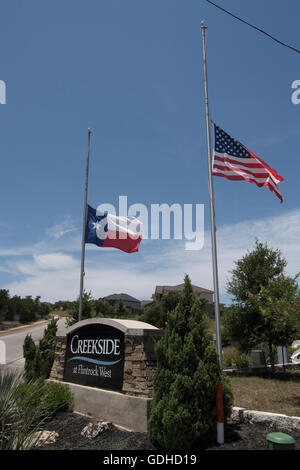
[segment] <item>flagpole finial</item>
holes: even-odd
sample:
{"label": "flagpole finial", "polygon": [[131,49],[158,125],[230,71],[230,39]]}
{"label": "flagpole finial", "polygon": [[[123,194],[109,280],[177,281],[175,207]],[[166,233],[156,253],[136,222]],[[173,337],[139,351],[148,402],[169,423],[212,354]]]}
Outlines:
{"label": "flagpole finial", "polygon": [[201,22],[201,26],[203,29],[207,29],[207,26],[206,28],[205,24],[203,20]]}
{"label": "flagpole finial", "polygon": [[88,133],[91,134],[91,132],[92,132],[90,128],[88,128]]}

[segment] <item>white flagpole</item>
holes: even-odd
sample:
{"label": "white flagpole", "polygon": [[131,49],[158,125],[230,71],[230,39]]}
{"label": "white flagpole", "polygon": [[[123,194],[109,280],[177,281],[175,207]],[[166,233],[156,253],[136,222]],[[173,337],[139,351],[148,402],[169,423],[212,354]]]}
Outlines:
{"label": "white flagpole", "polygon": [[[212,173],[211,148],[210,123],[208,96],[207,74],[206,51],[206,34],[205,32],[207,28],[202,20],[201,24],[202,34],[203,57],[204,77],[205,107],[206,119],[207,158],[208,160],[208,180],[209,188],[210,208],[211,230],[212,257],[213,267],[214,298],[215,317],[216,325],[216,343],[219,357],[219,361],[221,372],[223,367],[222,354],[222,345],[221,336],[220,319],[219,296],[218,273],[217,259],[216,238],[215,213],[214,206],[214,197]],[[217,431],[218,429],[218,435],[217,437],[219,445],[224,443],[224,423],[218,422]],[[220,400],[218,400],[219,404],[220,406]]]}
{"label": "white flagpole", "polygon": [[91,129],[88,129],[88,145],[86,161],[85,182],[84,200],[83,217],[82,241],[81,260],[80,284],[79,308],[78,321],[81,321],[82,315],[83,287],[84,289],[84,278],[85,272],[84,274],[85,251],[85,234],[86,230],[87,212],[87,205],[88,183],[89,166],[90,150],[90,141]]}

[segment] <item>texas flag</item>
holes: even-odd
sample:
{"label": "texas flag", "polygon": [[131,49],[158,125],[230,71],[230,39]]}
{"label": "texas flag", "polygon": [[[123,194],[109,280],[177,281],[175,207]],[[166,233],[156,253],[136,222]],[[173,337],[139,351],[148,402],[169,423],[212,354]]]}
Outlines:
{"label": "texas flag", "polygon": [[142,239],[142,223],[134,217],[116,216],[111,214],[98,212],[90,206],[88,204],[88,210],[86,228],[85,243],[90,243],[95,244],[100,247],[111,247],[119,249],[128,253],[132,253],[138,251],[138,247]]}

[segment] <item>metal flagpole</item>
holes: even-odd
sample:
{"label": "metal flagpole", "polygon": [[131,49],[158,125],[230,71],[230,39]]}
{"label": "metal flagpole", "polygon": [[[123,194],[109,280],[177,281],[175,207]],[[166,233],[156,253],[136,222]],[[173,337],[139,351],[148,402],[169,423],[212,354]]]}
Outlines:
{"label": "metal flagpole", "polygon": [[83,215],[83,222],[82,239],[81,262],[80,285],[79,308],[78,321],[81,321],[82,315],[83,288],[84,282],[84,277],[85,273],[84,272],[85,250],[85,234],[86,230],[87,212],[87,205],[88,183],[89,166],[90,150],[90,141],[91,129],[88,129],[88,145],[86,161],[85,182],[84,202]]}
{"label": "metal flagpole", "polygon": [[[203,57],[204,79],[205,104],[206,120],[207,160],[208,158],[208,181],[209,187],[210,209],[211,231],[212,257],[213,265],[214,300],[216,329],[216,342],[219,359],[220,368],[223,369],[222,352],[222,347],[220,323],[219,293],[217,260],[216,237],[215,215],[214,206],[214,197],[212,173],[211,148],[210,121],[208,99],[207,71],[206,54],[206,27],[203,20],[201,23],[202,35]],[[218,444],[224,444],[224,423],[218,420]],[[223,400],[220,400],[220,385],[219,383],[218,391],[217,406],[219,407],[218,412],[218,416],[223,415]]]}

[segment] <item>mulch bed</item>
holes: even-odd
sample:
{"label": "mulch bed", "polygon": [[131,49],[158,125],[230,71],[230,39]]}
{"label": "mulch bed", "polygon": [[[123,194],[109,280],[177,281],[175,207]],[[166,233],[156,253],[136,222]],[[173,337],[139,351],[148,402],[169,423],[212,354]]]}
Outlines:
{"label": "mulch bed", "polygon": [[[127,431],[112,425],[105,431],[93,439],[89,439],[85,437],[81,436],[81,432],[86,425],[91,421],[88,417],[70,412],[60,412],[52,420],[45,424],[45,429],[58,432],[59,436],[55,444],[51,445],[51,449],[70,450],[151,450],[157,450],[150,440],[147,434]],[[214,444],[206,447],[207,450],[267,450],[266,435],[271,432],[285,431],[281,429],[258,424],[252,424],[228,422],[225,432],[225,444],[221,446]],[[287,433],[295,439],[295,449],[300,451],[300,430]]]}

